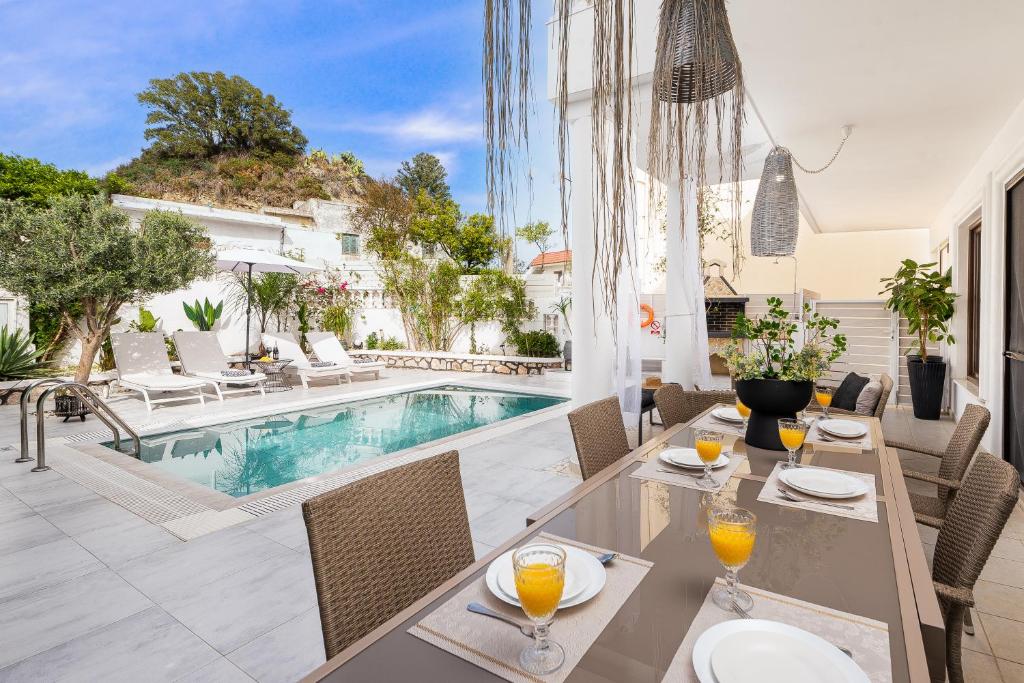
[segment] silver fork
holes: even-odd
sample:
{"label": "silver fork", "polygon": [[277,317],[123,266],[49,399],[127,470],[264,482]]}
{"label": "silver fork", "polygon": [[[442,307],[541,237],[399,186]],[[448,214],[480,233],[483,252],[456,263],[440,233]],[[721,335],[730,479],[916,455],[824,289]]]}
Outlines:
{"label": "silver fork", "polygon": [[534,637],[534,625],[532,624],[521,622],[491,609],[477,602],[472,602],[467,605],[468,611],[497,619],[516,627],[526,636],[532,638]]}
{"label": "silver fork", "polygon": [[810,503],[839,508],[850,510],[854,510],[855,506],[809,499],[795,496],[784,489],[778,488],[777,490],[780,497],[791,502],[795,502]]}

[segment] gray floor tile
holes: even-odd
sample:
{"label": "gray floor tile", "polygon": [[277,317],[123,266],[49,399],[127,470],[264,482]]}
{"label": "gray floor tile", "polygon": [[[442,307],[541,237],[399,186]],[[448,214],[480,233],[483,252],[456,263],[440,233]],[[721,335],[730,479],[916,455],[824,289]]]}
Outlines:
{"label": "gray floor tile", "polygon": [[95,629],[108,625],[153,606],[152,602],[112,572],[104,568],[47,589],[9,599],[0,603],[0,666],[6,666],[22,659],[62,644]]}
{"label": "gray floor tile", "polygon": [[128,522],[141,520],[139,516],[124,508],[104,498],[88,498],[45,509],[46,519],[72,537]]}
{"label": "gray floor tile", "polygon": [[318,609],[313,608],[293,619],[228,654],[227,658],[260,683],[290,683],[298,680],[326,661]]}
{"label": "gray floor tile", "polygon": [[470,523],[472,536],[474,540],[493,546],[497,546],[503,543],[511,536],[525,529],[527,516],[537,510],[536,506],[518,502],[512,502],[498,509],[484,515]]}
{"label": "gray floor tile", "polygon": [[140,681],[173,681],[220,658],[217,652],[158,607],[151,608],[81,636],[0,671],[0,679],[7,681],[122,681],[126,683]]}
{"label": "gray floor tile", "polygon": [[140,519],[120,524],[94,530],[75,537],[76,541],[102,562],[113,568],[118,568],[135,559],[168,547],[182,545],[182,541],[162,528]]}
{"label": "gray floor tile", "polygon": [[240,571],[199,587],[194,586],[182,596],[160,604],[173,616],[225,655],[317,605],[316,595],[309,559],[301,555],[289,553],[289,555],[255,563]]}
{"label": "gray floor tile", "polygon": [[295,552],[278,543],[244,529],[238,527],[212,533],[189,542],[170,546],[129,562],[119,569],[119,573],[145,594],[160,603],[179,598],[186,598],[195,593],[197,588],[227,575],[254,567],[275,558]]}
{"label": "gray floor tile", "polygon": [[21,501],[12,494],[0,501],[0,524],[11,520],[36,514],[34,510]]}
{"label": "gray floor tile", "polygon": [[247,530],[257,533],[292,549],[299,549],[308,545],[308,539],[300,505],[295,505],[261,517],[244,525]]}
{"label": "gray floor tile", "polygon": [[89,489],[77,483],[67,479],[62,479],[42,486],[27,488],[17,491],[13,491],[18,498],[38,512],[45,515],[48,511],[74,502],[101,499],[98,495]]}
{"label": "gray floor tile", "polygon": [[58,540],[63,539],[65,535],[41,516],[34,515],[17,517],[4,522],[0,522],[0,556]]}
{"label": "gray floor tile", "polygon": [[198,670],[176,680],[175,683],[252,683],[252,679],[227,659],[220,656],[218,659]]}
{"label": "gray floor tile", "polygon": [[468,516],[471,521],[495,510],[510,502],[509,498],[488,491],[478,490],[471,487],[465,489],[464,493]]}
{"label": "gray floor tile", "polygon": [[97,559],[71,539],[64,538],[59,540],[5,555],[0,558],[0,599],[44,588],[85,574],[104,567]]}
{"label": "gray floor tile", "polygon": [[473,543],[475,560],[479,560],[494,550],[494,546],[489,545],[475,540]]}

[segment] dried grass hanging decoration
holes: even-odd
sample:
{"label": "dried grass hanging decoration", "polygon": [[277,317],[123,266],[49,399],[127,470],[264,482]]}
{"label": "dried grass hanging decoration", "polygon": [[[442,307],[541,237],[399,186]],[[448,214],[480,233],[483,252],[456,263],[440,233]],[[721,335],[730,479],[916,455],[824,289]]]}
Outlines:
{"label": "dried grass hanging decoration", "polygon": [[[485,0],[485,18],[482,72],[484,91],[484,127],[486,143],[486,185],[488,213],[495,217],[502,235],[508,235],[508,212],[515,204],[520,151],[529,159],[529,137],[528,124],[532,86],[530,63],[531,27],[531,0]],[[527,165],[527,182],[532,181]]]}
{"label": "dried grass hanging decoration", "polygon": [[[744,122],[744,92],[742,68],[731,32],[724,0],[663,0],[660,13],[652,89],[652,108],[648,144],[648,160],[651,173],[662,180],[677,178],[681,200],[685,198],[687,179],[697,186],[697,213],[703,214],[705,190],[711,184],[731,184],[729,226],[731,234],[734,277],[742,261],[741,203],[742,159],[742,130]],[[679,235],[684,235],[686,201],[681,201]],[[717,174],[708,174],[709,162],[717,168]],[[717,157],[708,158],[709,145]]]}

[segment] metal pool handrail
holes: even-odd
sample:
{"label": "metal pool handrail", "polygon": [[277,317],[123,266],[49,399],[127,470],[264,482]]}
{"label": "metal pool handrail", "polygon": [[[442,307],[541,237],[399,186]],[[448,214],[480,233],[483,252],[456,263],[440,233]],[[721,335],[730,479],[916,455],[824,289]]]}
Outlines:
{"label": "metal pool handrail", "polygon": [[45,471],[50,469],[45,462],[45,417],[44,404],[49,395],[60,389],[67,389],[78,395],[80,399],[92,406],[94,415],[102,421],[112,431],[115,450],[120,450],[120,434],[118,427],[124,430],[131,438],[134,448],[134,453],[128,453],[138,458],[141,451],[140,439],[137,433],[101,399],[85,385],[74,381],[62,381],[61,383],[46,389],[37,400],[36,425],[37,447],[36,466],[31,471],[36,472]]}
{"label": "metal pool handrail", "polygon": [[28,405],[30,398],[31,391],[37,387],[47,384],[58,384],[66,382],[64,379],[51,377],[37,380],[29,384],[23,391],[20,397],[20,455],[14,462],[19,463],[32,461],[32,459],[29,455],[28,412]]}

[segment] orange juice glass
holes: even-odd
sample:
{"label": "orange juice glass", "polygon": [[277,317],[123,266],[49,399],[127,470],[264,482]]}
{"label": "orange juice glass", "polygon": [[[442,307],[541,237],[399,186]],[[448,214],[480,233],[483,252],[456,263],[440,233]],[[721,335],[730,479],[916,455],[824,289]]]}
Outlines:
{"label": "orange juice glass", "polygon": [[736,400],[736,407],[737,411],[743,420],[743,427],[745,433],[748,421],[751,413],[751,409],[746,405],[738,398]]}
{"label": "orange juice glass", "polygon": [[788,468],[796,467],[796,455],[799,449],[803,446],[809,426],[802,420],[779,419],[779,433],[780,439],[788,452],[788,463],[783,467]]}
{"label": "orange juice glass", "polygon": [[711,466],[719,459],[722,449],[723,434],[709,430],[699,429],[695,433],[695,447],[697,454],[704,466],[704,475],[695,482],[700,488],[711,489],[717,488],[718,484],[711,475]]}
{"label": "orange juice glass", "polygon": [[708,511],[708,525],[709,537],[713,550],[726,571],[726,587],[715,588],[711,596],[716,605],[728,611],[749,611],[753,606],[753,601],[749,594],[738,587],[738,571],[748,562],[753,550],[756,538],[756,518],[750,511],[738,508],[719,508]]}
{"label": "orange juice glass", "polygon": [[564,587],[566,552],[560,545],[541,543],[521,547],[512,554],[516,591],[525,614],[535,625],[533,644],[524,649],[520,656],[520,663],[526,671],[539,675],[550,673],[560,668],[564,661],[564,651],[559,644],[549,639],[549,624],[556,611],[562,596]]}
{"label": "orange juice glass", "polygon": [[828,410],[831,405],[833,397],[833,388],[828,386],[816,385],[815,390],[815,399],[822,408],[827,419],[829,415]]}

